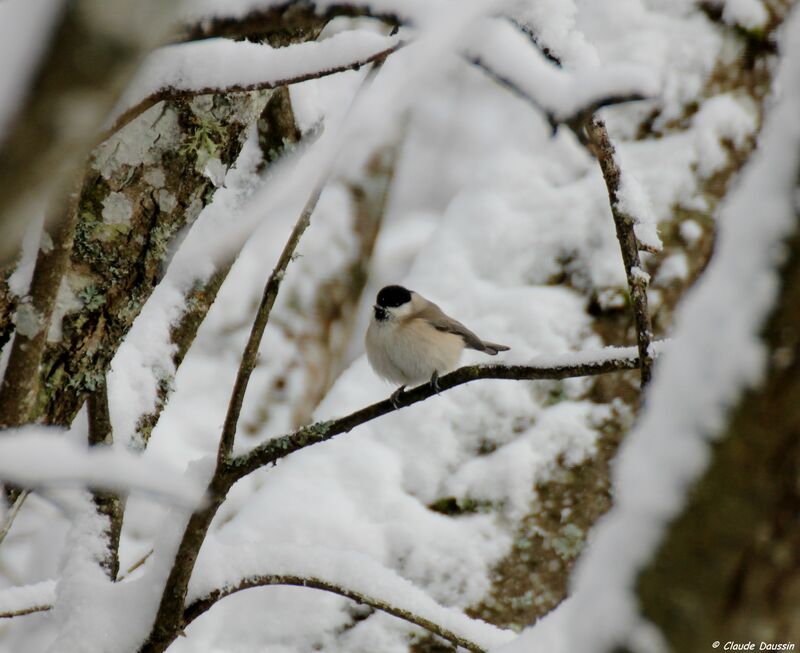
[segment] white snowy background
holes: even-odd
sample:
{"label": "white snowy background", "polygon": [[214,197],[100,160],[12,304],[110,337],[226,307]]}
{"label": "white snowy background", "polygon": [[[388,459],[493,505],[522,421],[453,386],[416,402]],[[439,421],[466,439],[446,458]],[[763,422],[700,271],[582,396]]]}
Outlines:
{"label": "white snowy background", "polygon": [[[158,379],[171,374],[169,324],[178,316],[184,292],[245,238],[246,243],[175,379],[175,391],[141,460],[148,472],[116,480],[134,490],[127,502],[121,549],[122,571],[155,547],[157,553],[123,582],[112,586],[88,559],[97,524],[81,516],[82,495],[73,488],[75,476],[104,482],[90,462],[68,479],[41,469],[41,479],[57,486],[29,498],[0,550],[0,584],[28,589],[0,591],[0,609],[56,601],[56,610],[0,623],[0,651],[124,651],[146,634],[173,545],[217,447],[232,384],[261,289],[312,186],[329,164],[334,171],[283,285],[245,403],[237,452],[291,430],[291,404],[303,381],[289,374],[279,401],[263,409],[297,347],[276,324],[293,320],[327,274],[348,259],[354,247],[347,179],[358,178],[374,148],[399,138],[401,153],[345,368],[314,413],[317,418],[339,416],[387,396],[392,389],[373,375],[363,354],[363,334],[375,293],[383,284],[400,283],[417,290],[484,337],[511,347],[501,360],[511,363],[603,347],[587,311],[587,289],[620,289],[626,281],[599,167],[565,127],[553,134],[544,114],[463,61],[465,52],[496,64],[557,118],[605,92],[640,92],[651,99],[602,112],[623,161],[629,207],[645,220],[640,237],[658,245],[654,221],[671,219],[675,207],[705,207],[701,181],[729,164],[721,139],[743,143],[758,127],[756,109],[748,95],[705,95],[707,80],[729,46],[725,32],[685,0],[553,0],[507,4],[391,2],[419,23],[419,41],[391,55],[370,87],[357,95],[366,71],[343,73],[290,87],[300,129],[325,128],[310,149],[261,177],[254,135],[182,245],[114,360],[109,390],[115,440],[113,464],[127,471],[137,418],[154,407]],[[492,648],[513,641],[516,633],[468,622],[457,613],[486,597],[492,567],[508,552],[517,524],[557,465],[577,465],[591,456],[611,406],[583,399],[589,380],[569,380],[555,404],[547,386],[531,382],[483,381],[453,390],[289,457],[238,482],[214,522],[191,581],[189,600],[254,572],[318,576],[416,609]],[[636,624],[627,587],[667,517],[680,507],[685,486],[704,464],[706,453],[698,435],[720,405],[757,376],[761,356],[752,339],[769,304],[732,327],[730,336],[701,339],[718,311],[704,296],[729,299],[730,269],[715,269],[680,314],[675,341],[656,377],[647,411],[620,457],[617,508],[598,530],[575,580],[575,596],[503,651],[591,650]],[[269,587],[241,592],[219,602],[170,647],[170,651],[406,653],[414,626],[379,612],[354,620],[359,610],[345,598],[303,587]],[[243,84],[267,73],[277,79],[376,52],[397,41],[355,21],[330,28],[319,42],[280,52],[246,43],[173,46],[153,55],[119,108],[166,84],[199,87],[221,83],[235,69]],[[774,173],[765,158],[723,209],[731,234],[721,231],[719,268],[753,242],[746,203]],[[744,369],[721,369],[700,391],[687,383],[698,348],[748,346]],[[500,8],[516,12],[563,61],[564,70],[553,68],[510,23],[488,20],[485,13]],[[653,107],[661,108],[656,129],[681,118],[693,101],[701,105],[682,127],[657,138],[635,140],[636,128]],[[451,495],[490,503],[498,509],[452,518],[430,510],[429,504]],[[767,14],[758,0],[724,3],[724,20],[750,28],[762,26]],[[759,229],[764,252],[774,243],[791,208],[778,204]],[[87,433],[83,413],[52,457],[62,463]],[[782,87],[796,109],[774,115],[784,134],[797,114],[797,66]],[[0,472],[22,465],[31,448],[2,442]],[[687,263],[680,254],[661,265],[662,282],[687,276]],[[25,70],[3,67],[0,95],[12,98]],[[684,468],[682,477],[653,475],[652,460],[657,454]],[[551,284],[567,254],[581,287]],[[6,32],[25,1],[0,3],[0,31]],[[607,626],[601,638],[574,626],[590,616]],[[769,255],[754,247],[750,270],[759,279]],[[208,0],[186,8],[192,17],[223,11]],[[687,243],[698,237],[698,225],[688,220],[679,230]],[[244,13],[256,2],[226,3],[226,14]],[[0,33],[0,43],[22,62],[37,54],[13,49]],[[799,61],[797,15],[790,31],[795,61]],[[41,15],[24,28],[45,30]],[[462,362],[481,362],[481,354],[467,352]],[[0,129],[9,109],[0,103]]]}

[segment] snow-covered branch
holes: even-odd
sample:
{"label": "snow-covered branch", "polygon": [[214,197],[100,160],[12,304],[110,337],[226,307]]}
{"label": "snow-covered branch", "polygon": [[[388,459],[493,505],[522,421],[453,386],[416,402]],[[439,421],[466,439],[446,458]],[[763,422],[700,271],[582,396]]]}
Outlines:
{"label": "snow-covered branch", "polygon": [[[186,626],[209,609],[217,602],[225,597],[240,591],[257,587],[272,586],[292,586],[305,587],[330,592],[350,599],[360,604],[369,606],[420,627],[437,636],[474,653],[484,653],[488,647],[474,641],[467,636],[445,627],[433,620],[397,605],[395,596],[389,602],[320,578],[279,574],[254,576],[243,579],[234,585],[215,590],[191,603],[183,614]],[[463,621],[469,621],[468,617],[460,615]],[[491,627],[486,624],[481,624],[487,630]],[[499,637],[495,637],[495,644],[499,643]],[[497,630],[497,635],[501,635],[502,631]],[[445,607],[439,610],[446,611]]]}
{"label": "snow-covered branch", "polygon": [[471,651],[483,651],[506,643],[513,635],[485,622],[470,618],[457,609],[443,606],[409,580],[366,554],[331,549],[321,546],[282,545],[265,547],[259,543],[238,543],[233,546],[211,537],[206,543],[198,561],[197,572],[190,585],[184,619],[186,626],[224,597],[249,588],[272,585],[288,585],[313,588],[337,594],[410,622]]}
{"label": "snow-covered branch", "polygon": [[605,106],[644,99],[656,93],[652,72],[642,65],[614,64],[600,68],[589,68],[577,71],[566,71],[556,65],[514,25],[503,19],[485,20],[478,40],[467,48],[465,56],[468,61],[482,70],[493,79],[539,109],[554,128],[560,124],[568,124],[588,115]]}
{"label": "snow-covered branch", "polygon": [[55,589],[56,583],[53,579],[40,582],[30,585],[13,587],[0,590],[0,620],[50,610],[55,600]]}
{"label": "snow-covered branch", "polygon": [[[145,63],[142,70],[119,103],[121,112],[99,139],[104,140],[156,104],[166,100],[186,99],[200,95],[237,93],[273,89],[359,68],[383,59],[403,46],[403,42],[393,37],[386,37],[366,31],[353,31],[338,34],[324,41],[296,44],[282,48],[271,48],[266,45],[217,39],[165,47],[152,54]],[[232,78],[231,70],[237,71]]]}
{"label": "snow-covered branch", "polygon": [[202,499],[203,489],[177,472],[166,469],[152,460],[145,460],[141,457],[121,449],[103,448],[89,448],[69,440],[61,430],[53,429],[50,433],[39,427],[27,427],[5,431],[0,439],[0,479],[24,487],[70,487],[81,486],[100,487],[121,491],[136,490],[152,494],[188,506],[195,506]]}

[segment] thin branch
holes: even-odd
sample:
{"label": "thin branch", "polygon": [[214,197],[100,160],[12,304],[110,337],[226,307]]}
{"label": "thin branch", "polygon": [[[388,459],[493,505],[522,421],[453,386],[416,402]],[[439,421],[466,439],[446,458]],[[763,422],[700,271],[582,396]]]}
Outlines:
{"label": "thin branch", "polygon": [[23,489],[17,493],[15,498],[7,513],[0,529],[0,545],[1,545],[11,528],[22,506],[30,492],[29,490]]}
{"label": "thin branch", "polygon": [[331,582],[316,578],[290,575],[265,575],[246,578],[234,586],[215,590],[204,597],[195,601],[187,607],[184,613],[184,628],[205,612],[221,599],[240,591],[257,587],[280,585],[306,587],[330,592],[350,599],[360,604],[367,605],[420,627],[452,643],[474,653],[484,653],[485,649],[476,643],[463,637],[424,617],[393,605],[381,599],[369,596],[357,591],[345,588]]}
{"label": "thin branch", "polygon": [[170,101],[187,100],[200,95],[215,94],[243,93],[261,90],[267,90],[320,78],[350,70],[357,70],[366,65],[384,60],[388,56],[405,46],[406,42],[401,41],[392,46],[368,56],[345,64],[326,69],[275,80],[267,80],[252,84],[236,84],[221,88],[213,87],[206,87],[199,89],[184,90],[166,87],[148,96],[118,116],[112,125],[100,134],[97,144],[102,143],[140,115],[158,103],[164,101]]}
{"label": "thin branch", "polygon": [[5,612],[0,612],[0,619],[7,619],[42,612],[50,611],[54,607],[51,605],[38,605],[17,610]]}
{"label": "thin branch", "polygon": [[218,464],[223,463],[228,457],[232,450],[242,406],[249,379],[256,364],[260,343],[288,265],[292,260],[300,239],[310,223],[310,218],[317,204],[327,178],[327,174],[325,179],[315,187],[307,201],[286,243],[278,261],[265,286],[260,304],[239,366],[223,428],[218,454]]}
{"label": "thin branch", "polygon": [[[330,166],[323,171],[317,184],[311,193],[287,241],[275,267],[266,283],[261,300],[240,364],[232,392],[218,450],[218,466],[222,466],[230,456],[234,442],[242,406],[249,379],[256,364],[260,343],[288,265],[294,258],[300,239],[310,224],[311,217],[332,171]],[[381,58],[377,59],[364,80],[357,95],[364,89],[379,70],[387,55],[403,45],[400,43],[386,51]]]}
{"label": "thin branch", "polygon": [[439,393],[429,384],[424,384],[403,393],[400,400],[402,405],[397,408],[389,398],[373,404],[338,419],[323,421],[304,427],[292,433],[274,438],[231,460],[229,466],[232,474],[237,480],[263,466],[272,464],[294,452],[350,431],[355,427],[404,407],[409,406],[461,385],[481,379],[532,380],[554,380],[603,374],[612,372],[636,369],[640,364],[638,355],[632,353],[615,358],[597,359],[588,358],[567,364],[539,365],[478,365],[462,367],[438,379]]}
{"label": "thin branch", "polygon": [[600,165],[605,182],[627,278],[637,335],[637,344],[639,352],[642,390],[646,387],[652,376],[653,356],[650,350],[653,334],[647,299],[647,277],[639,273],[642,269],[639,256],[640,244],[634,233],[634,217],[624,211],[620,205],[619,198],[621,172],[617,161],[616,152],[603,121],[595,116],[584,122],[584,131],[588,137],[589,146]]}

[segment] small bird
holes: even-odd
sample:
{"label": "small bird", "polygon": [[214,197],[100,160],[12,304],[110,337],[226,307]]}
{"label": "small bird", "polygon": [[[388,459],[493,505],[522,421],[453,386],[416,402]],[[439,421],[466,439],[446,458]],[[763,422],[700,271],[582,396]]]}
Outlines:
{"label": "small bird", "polygon": [[452,370],[457,366],[463,349],[467,347],[493,356],[510,347],[482,340],[462,324],[444,313],[437,305],[415,292],[398,285],[392,285],[382,288],[378,293],[365,341],[368,360],[376,373],[387,380],[401,385],[391,396],[392,403],[397,406],[406,385],[422,383],[429,380],[433,388],[439,392],[438,377]]}

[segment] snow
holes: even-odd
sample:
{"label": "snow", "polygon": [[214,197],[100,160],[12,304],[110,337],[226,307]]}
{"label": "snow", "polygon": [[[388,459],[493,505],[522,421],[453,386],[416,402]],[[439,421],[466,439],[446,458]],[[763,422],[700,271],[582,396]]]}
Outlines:
{"label": "snow", "polygon": [[679,232],[681,237],[690,247],[695,245],[700,238],[702,237],[703,233],[702,227],[694,220],[684,220],[679,226]]}
{"label": "snow", "polygon": [[557,68],[517,29],[507,21],[487,20],[476,30],[467,54],[477,58],[498,74],[510,80],[527,94],[534,102],[557,120],[566,120],[599,100],[614,96],[640,95],[644,97],[655,95],[658,91],[655,71],[639,65],[620,62],[568,71]]}
{"label": "snow", "polygon": [[711,99],[702,106],[693,119],[697,127],[695,146],[698,157],[698,169],[703,177],[708,177],[725,166],[728,161],[728,154],[722,144],[723,141],[728,141],[736,147],[741,148],[745,143],[747,138],[754,133],[757,122],[756,110],[749,98],[735,97],[729,94],[723,94]]}
{"label": "snow", "polygon": [[272,48],[266,45],[220,38],[167,46],[156,51],[148,57],[134,80],[124,93],[114,113],[119,115],[139,101],[163,89],[174,89],[184,91],[207,91],[234,86],[241,88],[273,82],[279,87],[281,81],[314,74],[363,60],[398,43],[397,37],[387,37],[364,30],[340,32],[320,42],[302,43],[283,48]]}
{"label": "snow", "polygon": [[[132,463],[190,466],[191,486],[203,487],[213,461],[233,379],[259,295],[302,205],[317,181],[332,166],[334,171],[278,298],[243,410],[237,453],[292,429],[291,409],[311,361],[293,336],[317,320],[314,303],[330,274],[348,260],[353,248],[350,182],[364,180],[363,165],[376,148],[396,138],[403,144],[359,314],[364,325],[379,286],[397,281],[419,291],[483,337],[512,345],[500,359],[467,351],[463,363],[572,364],[637,354],[634,348],[602,348],[586,309],[588,295],[596,291],[608,307],[623,301],[627,285],[602,178],[596,164],[566,129],[553,136],[543,115],[499,86],[461,57],[465,47],[493,60],[551,111],[567,112],[608,92],[646,92],[652,100],[602,111],[623,165],[624,201],[652,227],[679,206],[704,206],[696,170],[718,170],[721,139],[745,144],[756,126],[752,107],[738,97],[704,98],[704,86],[722,48],[723,34],[685,1],[596,0],[590,3],[542,1],[507,11],[528,24],[565,64],[557,70],[503,18],[488,20],[484,43],[474,27],[488,3],[377,1],[369,6],[413,15],[414,27],[400,30],[415,41],[392,55],[361,93],[365,70],[349,72],[291,87],[299,123],[321,134],[260,177],[253,133],[241,158],[183,241],[113,362],[109,391],[117,450],[131,446],[137,418],[154,406],[157,382],[173,379],[169,327],[182,312],[184,294],[236,253],[238,257],[174,382],[175,391],[144,455]],[[586,400],[590,380],[478,383],[458,388],[294,455],[237,483],[211,527],[190,590],[194,596],[252,573],[309,573],[399,601],[498,647],[506,636],[456,615],[486,597],[494,567],[511,549],[518,519],[536,506],[535,486],[592,457],[611,407]],[[14,621],[0,636],[0,650],[42,650],[53,640],[81,651],[134,650],[148,630],[188,514],[185,505],[169,508],[133,493],[128,499],[120,554],[125,569],[153,548],[155,554],[123,582],[110,585],[96,570],[97,523],[31,496],[1,551],[3,583],[28,583],[57,576],[62,582],[59,611]],[[405,652],[417,629],[387,615],[367,614],[344,598],[304,588],[270,587],[230,595],[191,625],[169,650],[280,651]],[[260,81],[378,50],[391,39],[360,31],[340,33],[323,42],[277,51],[244,43],[209,42],[190,63],[185,45],[160,50],[166,68],[143,76],[126,101],[134,102],[169,80],[188,85]],[[345,365],[314,414],[319,419],[342,415],[390,394],[363,360],[363,327],[355,327]],[[575,650],[568,631],[607,606],[598,585],[566,602],[524,637],[556,642],[529,650]],[[700,110],[685,127],[642,142],[632,140],[644,115],[661,108],[654,130],[685,114],[686,103],[696,101]],[[449,497],[491,507],[455,517],[439,514],[429,506]],[[265,3],[207,1],[202,15],[240,15]],[[137,137],[102,151],[100,159],[137,164]],[[612,576],[618,562],[607,550],[598,572]],[[170,470],[155,473],[162,484],[181,477]],[[627,595],[613,593],[607,607],[626,604]],[[169,140],[169,112],[156,125]],[[98,633],[86,614],[108,626]],[[656,501],[648,489],[637,501]],[[625,541],[617,553],[627,566]],[[64,548],[63,530],[74,525]],[[672,453],[655,450],[669,464]],[[490,5],[497,15],[508,5]]]}
{"label": "snow", "polygon": [[468,618],[459,611],[439,605],[427,594],[393,571],[378,564],[367,556],[339,551],[317,546],[265,547],[255,544],[235,542],[227,544],[212,542],[203,549],[196,573],[191,582],[187,599],[188,603],[206,596],[216,589],[234,587],[244,579],[261,576],[292,576],[300,578],[315,579],[376,599],[429,620],[487,649],[500,645],[510,640],[514,635],[481,621]]}
{"label": "snow", "polygon": [[678,309],[673,343],[668,356],[658,365],[642,419],[625,441],[615,471],[615,505],[596,530],[590,546],[576,568],[572,599],[510,646],[500,649],[506,653],[543,649],[554,651],[604,651],[638,638],[647,638],[651,647],[659,638],[638,614],[634,586],[637,575],[659,543],[668,524],[684,505],[687,491],[709,463],[711,445],[722,432],[728,407],[735,404],[745,390],[761,382],[767,360],[760,332],[779,290],[776,252],[796,227],[796,187],[800,163],[800,66],[800,12],[794,11],[784,32],[784,54],[776,85],[782,93],[767,117],[755,155],[721,211],[719,240],[716,253],[706,272]]}
{"label": "snow", "polygon": [[617,193],[618,206],[624,214],[631,216],[634,222],[634,234],[641,245],[647,250],[656,252],[661,250],[663,246],[657,230],[657,218],[650,200],[644,187],[632,171],[632,167],[626,162],[618,151],[615,156],[620,170],[619,187]]}
{"label": "snow", "polygon": [[761,0],[725,0],[723,7],[723,19],[727,22],[733,24],[737,24],[745,28],[753,30],[757,30],[764,27],[769,19],[769,13]]}
{"label": "snow", "polygon": [[35,584],[13,587],[0,590],[0,615],[29,609],[35,607],[52,605],[55,599],[55,589],[56,583],[53,579],[35,583]]}
{"label": "snow", "polygon": [[675,281],[685,281],[689,275],[689,263],[685,253],[679,252],[665,258],[661,263],[656,274],[656,282],[660,285],[667,285]]}
{"label": "snow", "polygon": [[134,490],[145,492],[168,500],[197,506],[204,493],[204,486],[190,482],[164,464],[153,460],[144,461],[140,457],[121,450],[115,450],[102,447],[91,448],[76,443],[66,438],[63,431],[34,426],[8,430],[0,442],[0,479],[24,486],[42,487],[77,486],[87,485],[121,491]]}

